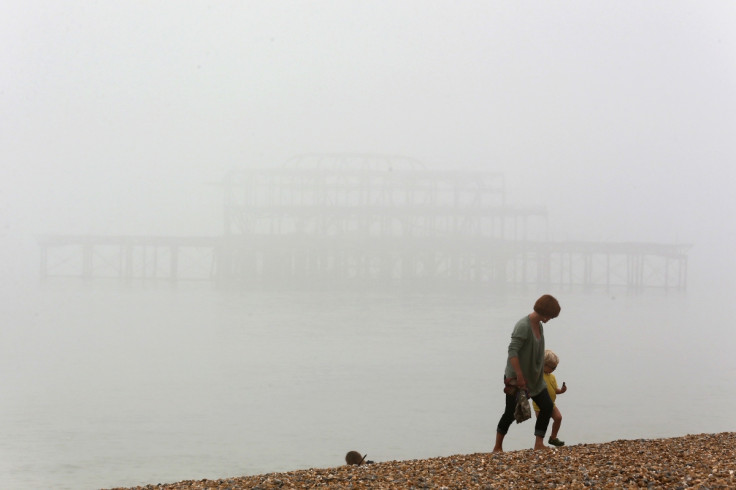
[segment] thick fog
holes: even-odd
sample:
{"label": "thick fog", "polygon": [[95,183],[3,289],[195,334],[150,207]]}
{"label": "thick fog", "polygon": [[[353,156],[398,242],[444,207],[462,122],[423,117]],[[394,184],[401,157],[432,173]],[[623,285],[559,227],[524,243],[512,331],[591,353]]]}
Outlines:
{"label": "thick fog", "polygon": [[733,195],[736,118],[736,6],[729,2],[506,2],[384,1],[155,2],[136,3],[28,1],[3,3],[0,17],[2,78],[0,146],[2,171],[0,202],[4,271],[36,270],[35,233],[155,234],[218,234],[222,231],[221,194],[211,184],[233,168],[278,166],[295,154],[352,152],[408,156],[433,167],[485,169],[505,173],[509,203],[547,206],[552,239],[691,243],[690,279],[712,281],[732,272],[736,200]]}
{"label": "thick fog", "polygon": [[[0,294],[0,369],[4,393],[0,405],[0,482],[15,488],[48,488],[64,480],[69,488],[97,488],[342,464],[345,450],[360,450],[379,461],[489,451],[500,406],[500,381],[510,329],[529,309],[536,291],[505,295],[387,294],[383,291],[292,292],[223,290],[206,285],[121,287],[117,281],[40,281],[41,250],[37,237],[48,234],[220,237],[225,231],[222,180],[241,171],[281,172],[296,155],[391,155],[442,175],[445,170],[501,172],[507,206],[546,208],[548,227],[528,233],[534,239],[689,244],[685,294],[590,294],[559,287],[564,313],[546,328],[547,345],[561,354],[560,377],[571,389],[564,397],[565,435],[571,443],[733,430],[733,330],[724,320],[734,315],[731,297],[736,285],[736,169],[736,3],[725,1],[444,1],[424,0],[68,2],[29,0],[0,2]],[[510,434],[507,449],[530,448],[530,427]],[[682,400],[682,386],[696,386],[709,396]],[[641,410],[641,404],[667,406],[667,417]],[[357,198],[333,186],[335,200]],[[123,262],[115,255],[106,257],[113,269]],[[268,229],[271,222],[248,223],[254,229]],[[404,256],[421,253],[403,244]]]}

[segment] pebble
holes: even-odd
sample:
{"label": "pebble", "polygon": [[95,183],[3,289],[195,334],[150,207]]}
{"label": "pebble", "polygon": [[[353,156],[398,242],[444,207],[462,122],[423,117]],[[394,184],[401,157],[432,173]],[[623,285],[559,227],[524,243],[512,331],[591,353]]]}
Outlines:
{"label": "pebble", "polygon": [[325,489],[433,489],[549,488],[570,489],[599,488],[696,488],[719,489],[736,488],[736,431],[714,434],[701,434],[661,439],[619,440],[605,443],[572,445],[542,451],[524,450],[501,453],[482,453],[417,460],[391,461],[359,466],[344,466],[248,476],[217,480],[193,480],[112,490],[209,490],[321,488]]}

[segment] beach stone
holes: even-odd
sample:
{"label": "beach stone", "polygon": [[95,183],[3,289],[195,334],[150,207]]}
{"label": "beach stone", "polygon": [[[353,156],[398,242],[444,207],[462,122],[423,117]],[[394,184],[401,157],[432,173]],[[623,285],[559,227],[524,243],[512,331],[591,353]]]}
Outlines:
{"label": "beach stone", "polygon": [[565,446],[541,453],[530,450],[511,451],[504,453],[481,453],[432,458],[423,460],[391,461],[359,466],[343,466],[213,480],[202,480],[124,488],[120,486],[113,490],[160,489],[164,490],[207,489],[216,490],[298,488],[406,489],[515,488],[558,488],[562,489],[643,487],[652,488],[697,488],[720,489],[736,488],[736,431],[716,434],[701,434],[663,439],[618,440],[606,443]]}

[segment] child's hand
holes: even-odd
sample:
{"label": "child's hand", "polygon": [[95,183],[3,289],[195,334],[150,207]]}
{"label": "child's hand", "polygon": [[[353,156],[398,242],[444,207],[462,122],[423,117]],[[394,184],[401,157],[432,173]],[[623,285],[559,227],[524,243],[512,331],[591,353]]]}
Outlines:
{"label": "child's hand", "polygon": [[560,393],[564,393],[568,390],[567,389],[565,382],[563,380],[562,386],[560,392]]}

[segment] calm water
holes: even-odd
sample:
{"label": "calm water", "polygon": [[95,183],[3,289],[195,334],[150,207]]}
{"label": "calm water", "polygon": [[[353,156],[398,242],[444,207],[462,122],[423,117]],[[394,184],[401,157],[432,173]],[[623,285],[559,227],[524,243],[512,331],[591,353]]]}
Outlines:
{"label": "calm water", "polygon": [[[128,288],[51,284],[44,287],[20,287],[3,303],[0,339],[0,370],[3,390],[0,399],[0,487],[5,488],[93,488],[138,485],[341,465],[346,451],[356,449],[375,461],[410,459],[489,451],[503,404],[501,379],[509,336],[515,322],[529,311],[539,292],[492,295],[343,293],[250,293],[213,291],[205,286],[189,288]],[[559,353],[558,382],[566,381],[569,391],[557,398],[564,418],[560,437],[570,444],[736,430],[736,390],[732,387],[736,374],[734,307],[730,295],[665,294],[657,291],[635,296],[553,292],[562,303],[562,315],[546,326],[547,346]],[[532,447],[533,424],[513,425],[505,446],[509,450]]]}

